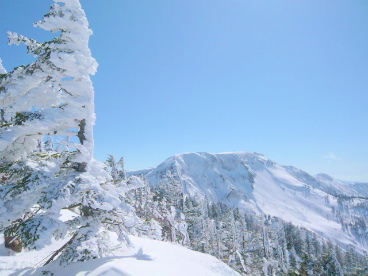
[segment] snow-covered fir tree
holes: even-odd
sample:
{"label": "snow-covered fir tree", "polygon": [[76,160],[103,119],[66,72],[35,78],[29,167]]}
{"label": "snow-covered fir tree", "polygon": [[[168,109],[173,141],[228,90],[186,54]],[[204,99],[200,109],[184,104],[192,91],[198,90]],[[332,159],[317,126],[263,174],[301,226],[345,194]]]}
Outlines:
{"label": "snow-covered fir tree", "polygon": [[[199,197],[186,194],[182,181],[176,172],[170,168],[165,171],[157,171],[158,182],[149,186],[146,179],[144,187],[131,191],[128,195],[129,203],[134,206],[141,221],[139,225],[132,229],[134,234],[175,243],[182,243],[189,248],[215,256],[243,275],[328,275],[366,275],[366,263],[365,256],[359,253],[353,248],[347,251],[336,244],[332,247],[329,241],[308,230],[268,215],[258,215],[251,211],[231,207],[221,202],[211,202]],[[177,224],[185,222],[188,242],[183,243],[183,236],[179,234]],[[360,230],[362,223],[356,218]],[[145,180],[145,175],[140,176]],[[183,212],[183,216],[177,216]]]}
{"label": "snow-covered fir tree", "polygon": [[117,161],[114,155],[108,155],[108,157],[105,163],[106,163],[108,170],[112,177],[114,181],[120,182],[122,181],[126,181],[127,179],[125,169],[125,164],[124,157],[122,157]]}
{"label": "snow-covered fir tree", "polygon": [[2,59],[0,59],[0,74],[6,74],[7,72],[5,68],[4,68],[2,63]]}
{"label": "snow-covered fir tree", "polygon": [[[189,241],[186,246],[192,249],[213,255],[222,260],[243,275],[260,275],[264,276],[279,275],[365,275],[365,260],[364,256],[357,254],[354,250],[346,251],[337,246],[333,246],[312,232],[285,222],[280,219],[268,216],[258,216],[239,209],[233,209],[222,203],[207,203],[196,198],[186,196],[184,206],[185,221],[187,225],[187,233]],[[139,193],[137,189],[129,197],[136,209],[138,215],[144,223],[139,226],[140,230],[135,232],[139,235],[171,242],[182,242],[177,238],[173,240],[171,225],[164,217],[170,214],[168,206],[179,206],[175,203],[181,197],[179,183],[173,183],[171,179],[177,179],[170,173],[162,176],[163,181],[156,187],[144,186]],[[154,228],[152,224],[153,220],[156,224]],[[160,226],[162,230],[159,236]]]}
{"label": "snow-covered fir tree", "polygon": [[[37,60],[29,64],[21,66],[8,73],[1,66],[0,83],[0,106],[2,117],[0,128],[0,166],[1,180],[0,191],[1,201],[0,206],[1,228],[7,236],[21,241],[24,247],[31,249],[38,249],[51,242],[52,238],[65,240],[65,244],[50,257],[49,261],[59,258],[62,263],[82,261],[107,255],[121,242],[129,243],[127,232],[138,220],[131,206],[125,202],[124,197],[128,190],[121,186],[116,186],[102,164],[96,162],[93,158],[94,143],[93,138],[93,126],[95,121],[94,104],[94,91],[90,76],[96,72],[97,65],[88,46],[89,38],[92,33],[88,26],[87,18],[78,0],[55,0],[48,13],[35,26],[59,35],[52,40],[42,43],[15,33],[8,32],[10,45],[24,43]],[[61,214],[62,209],[72,210],[75,214],[68,219],[62,219]]]}

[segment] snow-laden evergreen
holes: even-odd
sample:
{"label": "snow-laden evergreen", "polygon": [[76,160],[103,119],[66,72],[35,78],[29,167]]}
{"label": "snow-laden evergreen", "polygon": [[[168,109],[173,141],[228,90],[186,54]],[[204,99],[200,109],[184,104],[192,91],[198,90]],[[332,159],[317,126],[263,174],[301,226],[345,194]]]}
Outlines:
{"label": "snow-laden evergreen", "polygon": [[116,161],[116,159],[114,155],[109,155],[108,158],[105,163],[108,166],[109,172],[114,181],[118,182],[122,181],[126,181],[126,174],[124,166],[124,157],[121,157],[119,161]]}
{"label": "snow-laden evergreen", "polygon": [[[162,234],[157,238],[172,242],[170,224],[158,219],[167,209],[160,207],[168,203],[183,213],[188,237],[187,247],[213,255],[227,263],[236,270],[245,275],[366,275],[368,271],[366,262],[367,242],[367,222],[368,198],[354,190],[355,184],[333,185],[336,180],[320,182],[318,178],[290,166],[281,166],[260,154],[250,153],[228,153],[220,154],[198,153],[189,153],[171,157],[154,169],[128,172],[128,175],[139,175],[147,181],[144,197],[151,199],[145,204],[141,204],[140,194],[134,197],[133,206],[139,206],[141,211],[137,212],[142,221],[158,221]],[[181,237],[177,235],[176,242],[181,242]],[[144,231],[138,234],[146,236]],[[180,222],[179,215],[175,221]]]}
{"label": "snow-laden evergreen", "polygon": [[[154,169],[143,171],[143,175],[152,187],[158,186],[162,181],[162,177],[168,173],[178,175],[178,180],[185,196],[190,196],[200,201],[208,201],[214,203],[220,202],[232,208],[239,208],[247,212],[257,215],[271,215],[318,233],[331,240],[345,246],[352,245],[361,252],[368,251],[368,235],[357,230],[359,224],[361,229],[365,230],[367,223],[366,217],[368,210],[367,197],[354,188],[357,187],[348,183],[344,184],[335,180],[322,182],[318,176],[314,177],[305,172],[294,167],[280,165],[261,154],[240,152],[215,154],[205,153],[189,153],[176,155],[169,158]],[[135,175],[141,175],[142,171],[127,173]]]}
{"label": "snow-laden evergreen", "polygon": [[[121,242],[129,243],[127,229],[137,223],[138,219],[134,214],[133,208],[123,201],[128,190],[125,185],[116,186],[103,165],[93,160],[93,126],[95,121],[94,104],[94,91],[90,76],[96,72],[97,65],[88,46],[89,38],[92,32],[89,28],[86,16],[78,0],[62,0],[55,3],[41,21],[36,23],[35,27],[60,34],[52,40],[42,43],[15,33],[8,32],[10,44],[26,44],[29,53],[35,55],[37,61],[19,67],[8,73],[0,75],[0,104],[1,114],[0,137],[0,171],[1,177],[0,194],[1,198],[0,205],[1,228],[9,239],[21,241],[24,248],[38,250],[55,239],[67,239],[66,243],[51,255],[49,261],[59,258],[62,263],[81,261],[108,255]],[[60,219],[61,209],[74,210],[78,215],[67,221]],[[110,231],[116,232],[116,239],[111,238]]]}
{"label": "snow-laden evergreen", "polygon": [[5,110],[5,119],[9,122],[17,116],[22,122],[11,126],[1,134],[0,150],[2,151],[2,157],[8,160],[15,160],[35,150],[37,146],[37,140],[47,135],[66,137],[78,137],[78,143],[74,143],[65,138],[58,142],[63,146],[67,146],[77,149],[78,154],[75,155],[73,160],[79,164],[79,171],[86,171],[93,155],[93,126],[95,121],[94,106],[94,93],[90,75],[96,73],[97,63],[92,57],[88,46],[89,36],[93,33],[89,28],[85,14],[77,0],[66,0],[58,4],[54,4],[41,21],[34,24],[35,26],[54,33],[60,32],[59,36],[50,41],[42,43],[8,31],[9,44],[17,44],[24,43],[28,47],[28,52],[38,57],[36,61],[26,66],[20,66],[8,74],[6,78],[2,79],[2,91],[0,101],[0,108]]}
{"label": "snow-laden evergreen", "polygon": [[[188,196],[185,201],[184,211],[188,237],[190,242],[186,244],[189,248],[215,256],[243,275],[356,275],[365,275],[367,268],[365,256],[356,252],[353,247],[343,249],[318,235],[304,228],[301,228],[277,218],[268,216],[258,216],[238,208],[234,209],[222,203],[210,203]],[[169,190],[165,192],[152,186],[153,201],[159,203],[164,200],[171,201],[172,195]],[[165,221],[158,221],[162,227],[162,233],[160,239],[171,242],[171,229],[165,226]],[[147,218],[147,214],[139,213],[143,220]],[[159,207],[156,212],[163,212]],[[175,241],[181,242],[180,238]],[[348,260],[354,259],[353,263]],[[157,195],[161,195],[162,199]]]}

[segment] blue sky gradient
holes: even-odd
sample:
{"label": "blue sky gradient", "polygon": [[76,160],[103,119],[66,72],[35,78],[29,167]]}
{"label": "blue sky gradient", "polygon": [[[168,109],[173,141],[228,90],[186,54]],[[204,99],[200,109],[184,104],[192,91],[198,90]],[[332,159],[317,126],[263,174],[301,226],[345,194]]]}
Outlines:
{"label": "blue sky gradient", "polygon": [[[200,151],[211,152],[253,151],[262,153],[278,163],[296,166],[312,174],[324,172],[341,179],[368,182],[368,1],[243,1],[191,0],[163,1],[81,0],[94,33],[90,45],[94,56],[100,64],[97,75],[93,77],[96,95],[97,123],[95,129],[95,156],[102,162],[108,153],[125,156],[128,169],[139,169],[157,165],[166,158],[177,153]],[[32,23],[40,20],[52,2],[48,0],[0,0],[0,57],[8,70],[32,60],[23,47],[7,46],[6,31],[10,30],[42,41],[51,38],[52,34],[32,27]]]}

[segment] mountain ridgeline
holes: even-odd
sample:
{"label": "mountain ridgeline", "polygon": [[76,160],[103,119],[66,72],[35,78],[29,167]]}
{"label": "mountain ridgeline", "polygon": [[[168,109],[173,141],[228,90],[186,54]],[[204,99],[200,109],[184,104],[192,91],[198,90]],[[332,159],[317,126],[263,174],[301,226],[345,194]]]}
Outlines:
{"label": "mountain ridgeline", "polygon": [[131,203],[136,209],[137,214],[144,222],[135,230],[136,234],[162,240],[178,242],[190,248],[211,254],[224,261],[243,275],[366,275],[366,252],[368,248],[367,225],[368,199],[368,184],[340,182],[325,174],[314,176],[292,166],[282,166],[257,153],[186,153],[171,157],[155,168],[145,170],[128,172],[128,176],[136,175],[144,179],[146,186],[135,191],[130,197]]}

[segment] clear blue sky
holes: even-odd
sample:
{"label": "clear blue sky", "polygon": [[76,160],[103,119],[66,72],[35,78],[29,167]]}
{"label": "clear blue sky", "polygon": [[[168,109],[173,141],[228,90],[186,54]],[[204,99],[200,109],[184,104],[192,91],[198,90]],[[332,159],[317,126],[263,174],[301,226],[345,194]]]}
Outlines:
{"label": "clear blue sky", "polygon": [[[168,157],[178,153],[200,151],[212,152],[251,151],[259,152],[284,165],[293,165],[312,173],[324,172],[341,179],[361,181],[368,181],[368,1],[253,1],[181,0],[176,1],[128,0],[81,0],[95,34],[90,44],[94,56],[100,64],[99,71],[93,79],[95,85],[97,122],[95,129],[96,159],[103,161],[108,153],[125,156],[128,170],[155,166]],[[24,47],[7,46],[6,31],[10,30],[41,40],[52,37],[47,32],[33,28],[32,23],[40,20],[52,2],[48,0],[0,0],[0,55],[7,69],[29,62],[32,58],[26,56]]]}

